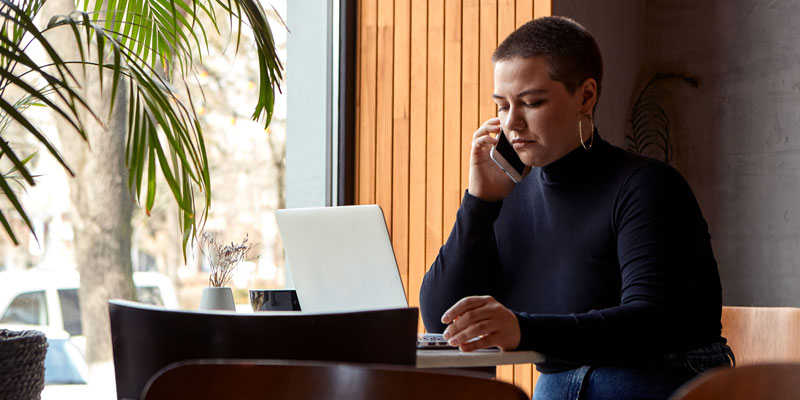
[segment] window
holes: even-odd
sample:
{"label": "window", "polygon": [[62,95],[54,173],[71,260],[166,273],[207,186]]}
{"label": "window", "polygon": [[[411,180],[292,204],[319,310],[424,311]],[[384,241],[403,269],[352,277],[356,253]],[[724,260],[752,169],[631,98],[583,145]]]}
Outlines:
{"label": "window", "polygon": [[35,292],[29,292],[18,295],[10,304],[3,315],[0,319],[0,323],[13,323],[37,325],[47,325],[48,321],[47,304],[44,291],[37,291]]}
{"label": "window", "polygon": [[88,372],[87,367],[79,349],[71,342],[65,339],[48,339],[48,347],[45,359],[45,384],[86,384]]}
{"label": "window", "polygon": [[78,290],[76,289],[63,289],[58,291],[58,296],[61,307],[61,311],[64,328],[71,336],[82,334],[82,327],[80,317]]}
{"label": "window", "polygon": [[136,295],[137,301],[143,303],[163,307],[164,303],[159,287],[136,287]]}

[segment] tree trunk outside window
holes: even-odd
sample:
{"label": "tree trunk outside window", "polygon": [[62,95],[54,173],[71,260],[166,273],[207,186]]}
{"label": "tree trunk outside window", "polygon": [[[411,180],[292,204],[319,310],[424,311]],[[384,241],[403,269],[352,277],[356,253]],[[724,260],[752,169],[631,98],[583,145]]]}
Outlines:
{"label": "tree trunk outside window", "polygon": [[[80,274],[79,296],[82,327],[86,340],[86,359],[90,366],[112,360],[110,329],[107,301],[112,298],[136,299],[132,277],[131,248],[131,216],[135,201],[127,187],[128,173],[125,163],[127,96],[127,85],[119,85],[114,112],[108,119],[111,73],[106,73],[104,77],[105,93],[101,94],[96,68],[88,67],[86,76],[83,80],[83,95],[90,105],[104,121],[105,127],[98,124],[88,115],[82,116],[86,122],[89,145],[83,142],[74,130],[63,121],[58,121],[59,136],[66,159],[75,172],[75,177],[70,179],[70,198],[75,238],[75,263]],[[54,15],[65,15],[76,9],[74,0],[49,0],[41,15],[43,24]],[[73,37],[68,34],[48,37],[65,59],[78,59],[78,51]],[[74,68],[74,73],[81,74],[81,68]]]}

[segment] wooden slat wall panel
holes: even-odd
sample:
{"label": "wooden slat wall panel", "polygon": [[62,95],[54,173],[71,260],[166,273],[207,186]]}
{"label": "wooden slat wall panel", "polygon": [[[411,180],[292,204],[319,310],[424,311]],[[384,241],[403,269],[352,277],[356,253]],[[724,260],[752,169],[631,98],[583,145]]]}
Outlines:
{"label": "wooden slat wall panel", "polygon": [[496,106],[491,96],[493,92],[493,67],[491,61],[491,56],[497,45],[497,32],[498,18],[497,0],[481,0],[480,5],[479,70],[479,95],[478,99],[479,109],[479,126],[487,120],[496,116]]}
{"label": "wooden slat wall panel", "polygon": [[394,70],[393,103],[393,162],[392,169],[393,173],[392,186],[392,226],[391,230],[392,242],[402,281],[406,290],[406,297],[409,292],[408,276],[409,224],[409,154],[410,139],[409,135],[410,119],[410,81],[411,5],[410,0],[395,0],[394,9],[394,51],[393,66]]}
{"label": "wooden slat wall panel", "polygon": [[515,0],[498,0],[497,31],[497,40],[495,48],[512,32],[516,29],[516,20],[515,15],[516,4]]}
{"label": "wooden slat wall panel", "polygon": [[444,241],[453,227],[462,194],[461,185],[461,83],[461,48],[462,28],[461,5],[460,0],[447,0],[445,4],[444,63],[444,133],[443,194],[442,232]]}
{"label": "wooden slat wall panel", "polygon": [[434,260],[443,242],[442,237],[443,156],[444,80],[444,1],[428,1],[428,69],[427,92],[427,133],[426,200],[426,232],[425,265],[429,266]]}
{"label": "wooden slat wall panel", "polygon": [[461,157],[463,161],[460,165],[461,173],[461,183],[462,191],[468,188],[469,167],[468,163],[470,156],[472,137],[476,129],[480,126],[479,113],[479,67],[480,63],[479,52],[480,24],[480,9],[479,0],[463,0],[462,13],[462,81],[461,85],[462,91],[462,99],[461,106],[462,114],[461,119],[462,123],[461,130],[462,143]]}
{"label": "wooden slat wall panel", "polygon": [[516,0],[515,17],[515,28],[519,28],[520,26],[533,19],[534,11],[534,0]]}
{"label": "wooden slat wall panel", "polygon": [[[359,5],[359,25],[356,101],[356,203],[361,204],[379,203],[383,209],[410,306],[419,306],[419,289],[425,272],[436,256],[452,227],[463,192],[468,187],[468,164],[473,132],[486,120],[496,116],[496,107],[491,98],[493,90],[493,68],[490,57],[497,45],[514,29],[535,17],[551,15],[553,0],[360,0]],[[531,364],[498,367],[498,379],[514,383],[531,395],[539,375]]]}
{"label": "wooden slat wall panel", "polygon": [[393,78],[394,8],[392,0],[382,0],[377,10],[377,51],[376,116],[376,132],[381,132],[376,137],[375,183],[376,203],[380,205],[383,210],[389,232],[392,230],[393,188],[393,95]]}
{"label": "wooden slat wall panel", "polygon": [[426,267],[425,251],[426,215],[426,185],[427,109],[427,51],[428,33],[427,14],[428,0],[412,0],[411,9],[411,113],[410,117],[411,125],[410,143],[409,234],[409,306],[419,306],[419,290]]}
{"label": "wooden slat wall panel", "polygon": [[358,132],[356,136],[356,146],[358,150],[356,157],[356,168],[358,176],[356,180],[357,201],[366,204],[375,203],[375,175],[376,109],[377,41],[377,0],[366,0],[360,2],[359,13],[360,27],[359,32],[359,87],[357,91],[358,113]]}
{"label": "wooden slat wall panel", "polygon": [[538,17],[548,16],[552,15],[552,0],[534,0],[534,18],[540,18]]}

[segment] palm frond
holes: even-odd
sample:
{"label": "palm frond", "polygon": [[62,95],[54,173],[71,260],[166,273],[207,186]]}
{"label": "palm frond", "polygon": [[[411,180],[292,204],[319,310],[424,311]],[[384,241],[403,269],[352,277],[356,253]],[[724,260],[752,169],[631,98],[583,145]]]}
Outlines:
{"label": "palm frond", "polygon": [[[144,207],[148,215],[155,203],[156,175],[160,172],[178,205],[184,249],[206,217],[211,200],[208,162],[202,129],[186,86],[185,95],[177,91],[171,79],[175,74],[182,81],[191,73],[194,54],[202,58],[203,46],[208,47],[206,28],[200,22],[200,18],[209,19],[214,30],[219,32],[214,4],[222,6],[231,20],[252,27],[259,61],[260,75],[259,97],[252,119],[265,118],[265,127],[271,122],[276,88],[279,92],[283,68],[278,58],[268,19],[258,0],[110,0],[106,2],[82,0],[83,9],[66,16],[53,17],[41,32],[32,22],[45,0],[0,0],[0,95],[0,128],[11,119],[33,134],[69,172],[69,167],[53,145],[20,111],[19,105],[5,100],[5,87],[19,87],[37,102],[55,110],[71,124],[85,140],[86,135],[79,111],[87,109],[93,119],[100,120],[75,89],[81,86],[69,67],[77,65],[96,69],[100,91],[111,85],[110,114],[115,107],[114,100],[121,84],[127,89],[127,137],[126,160],[130,172],[128,185],[138,201],[144,193]],[[77,60],[62,60],[45,38],[44,33],[55,30],[73,36],[80,52]],[[33,178],[22,161],[4,140],[0,140],[0,149],[29,184],[33,184]],[[46,64],[38,63],[27,56],[25,49],[36,41],[52,61]],[[24,211],[12,192],[5,194],[30,226]],[[199,213],[195,210],[195,190],[203,192],[203,210]],[[0,221],[11,239],[17,241],[5,216],[0,212]],[[30,79],[44,81],[46,89],[29,84]],[[241,28],[237,35],[237,52],[241,37]],[[0,185],[3,190],[8,186],[4,178]],[[180,99],[182,95],[188,96],[188,102]]]}
{"label": "palm frond", "polygon": [[265,129],[271,121],[274,108],[275,90],[280,91],[283,67],[278,57],[272,32],[267,15],[258,0],[199,0],[195,1],[177,0],[117,0],[109,3],[108,9],[104,11],[97,6],[91,13],[88,9],[92,0],[79,0],[86,15],[90,15],[94,23],[103,23],[102,28],[106,31],[124,47],[134,52],[150,66],[162,65],[167,75],[175,68],[183,78],[191,72],[192,54],[197,54],[202,60],[203,48],[208,49],[207,32],[199,20],[206,16],[211,22],[211,26],[219,33],[217,18],[214,8],[215,3],[226,11],[233,25],[237,23],[239,27],[236,39],[236,52],[241,44],[242,25],[248,25],[253,32],[260,72],[259,98],[252,115],[253,120],[265,119]]}
{"label": "palm frond", "polygon": [[[18,182],[19,177],[12,175],[19,170],[15,164],[10,170],[0,174],[0,190],[26,225],[33,234],[35,239],[38,240],[29,217],[23,207],[16,194],[9,184],[9,181]],[[0,209],[0,221],[8,235],[15,244],[19,244],[19,241],[14,233],[11,225],[5,214]],[[36,153],[29,155],[19,162],[24,166],[29,162]],[[0,153],[0,158],[5,155],[9,154],[3,150]],[[4,139],[0,138],[0,142],[7,144]]]}

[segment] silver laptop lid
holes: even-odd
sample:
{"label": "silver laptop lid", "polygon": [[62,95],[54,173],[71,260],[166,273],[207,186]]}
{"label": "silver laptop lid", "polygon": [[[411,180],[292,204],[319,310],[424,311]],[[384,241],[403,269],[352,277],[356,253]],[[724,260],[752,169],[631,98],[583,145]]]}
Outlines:
{"label": "silver laptop lid", "polygon": [[277,210],[276,217],[300,304],[303,312],[335,312],[408,307],[382,210],[376,205],[352,206],[291,209]]}

